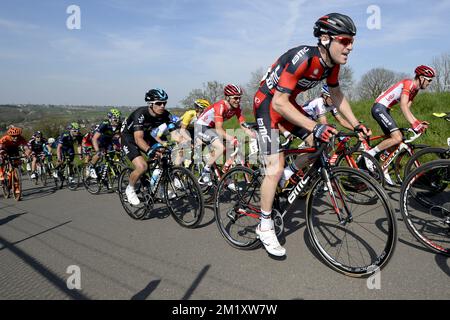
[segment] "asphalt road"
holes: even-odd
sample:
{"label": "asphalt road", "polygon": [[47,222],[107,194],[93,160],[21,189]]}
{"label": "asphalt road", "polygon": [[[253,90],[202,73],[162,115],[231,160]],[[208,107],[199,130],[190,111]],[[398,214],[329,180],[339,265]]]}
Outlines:
{"label": "asphalt road", "polygon": [[[23,202],[0,199],[0,299],[218,299],[244,300],[257,299],[450,299],[450,260],[427,250],[409,234],[397,210],[399,237],[396,250],[388,265],[381,272],[378,281],[368,286],[368,280],[351,278],[333,271],[318,259],[308,244],[304,216],[301,212],[290,217],[290,231],[286,239],[287,258],[281,261],[270,258],[263,248],[250,251],[240,251],[229,246],[221,237],[214,221],[212,208],[208,207],[201,227],[193,230],[180,227],[162,206],[149,220],[135,221],[126,215],[116,194],[89,195],[83,188],[73,192],[66,189],[55,191],[51,187],[39,188],[26,181]],[[398,206],[398,193],[391,190],[389,194],[394,208]],[[80,289],[68,289],[68,284],[80,285]]]}

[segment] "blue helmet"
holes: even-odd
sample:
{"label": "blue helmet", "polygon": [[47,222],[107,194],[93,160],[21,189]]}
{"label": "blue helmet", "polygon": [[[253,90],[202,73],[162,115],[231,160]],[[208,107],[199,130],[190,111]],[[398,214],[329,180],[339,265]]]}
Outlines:
{"label": "blue helmet", "polygon": [[156,88],[157,89],[152,89],[147,92],[145,96],[145,100],[146,102],[161,101],[166,101],[168,100],[168,96],[166,92],[162,89]]}
{"label": "blue helmet", "polygon": [[322,95],[329,97],[331,96],[330,94],[328,85],[323,85],[321,91]]}

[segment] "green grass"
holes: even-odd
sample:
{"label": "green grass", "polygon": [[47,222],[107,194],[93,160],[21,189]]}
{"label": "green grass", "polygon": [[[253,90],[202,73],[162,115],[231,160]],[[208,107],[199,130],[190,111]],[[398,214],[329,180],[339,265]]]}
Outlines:
{"label": "green grass", "polygon": [[[447,147],[447,138],[450,137],[450,122],[433,116],[434,112],[450,112],[450,92],[445,93],[423,93],[418,95],[413,102],[411,109],[412,113],[420,120],[429,122],[430,126],[426,133],[415,142],[421,144],[427,144],[433,146]],[[356,117],[370,128],[372,129],[374,135],[383,135],[382,131],[378,124],[373,118],[371,114],[372,101],[366,101],[350,102],[353,111]],[[410,127],[403,115],[400,109],[399,105],[395,105],[391,113],[392,116],[400,127]],[[239,127],[238,120],[234,117],[225,123],[224,127],[226,129]],[[247,122],[255,122],[253,112],[244,112]],[[328,119],[330,123],[336,123],[333,117],[329,114]],[[338,126],[338,129],[347,130]]]}

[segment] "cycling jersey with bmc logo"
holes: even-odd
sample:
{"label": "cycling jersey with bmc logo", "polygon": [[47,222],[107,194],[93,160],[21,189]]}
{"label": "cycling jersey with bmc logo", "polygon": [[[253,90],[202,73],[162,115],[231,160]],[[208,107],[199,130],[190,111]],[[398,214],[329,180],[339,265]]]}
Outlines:
{"label": "cycling jersey with bmc logo", "polygon": [[299,46],[288,51],[281,56],[272,66],[262,80],[259,88],[254,97],[254,111],[256,120],[258,124],[258,130],[265,154],[271,154],[280,152],[279,139],[273,140],[273,136],[269,134],[271,129],[277,129],[279,123],[283,121],[283,117],[272,108],[272,99],[275,91],[289,94],[289,101],[298,109],[302,108],[296,102],[297,95],[320,84],[325,78],[329,87],[339,87],[338,80],[340,65],[334,65],[332,68],[327,66],[321,56],[318,47],[308,46]]}

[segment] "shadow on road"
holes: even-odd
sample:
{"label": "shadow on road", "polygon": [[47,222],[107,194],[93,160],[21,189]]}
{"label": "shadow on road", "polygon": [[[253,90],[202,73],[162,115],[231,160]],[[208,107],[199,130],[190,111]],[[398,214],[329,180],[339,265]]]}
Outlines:
{"label": "shadow on road", "polygon": [[203,219],[207,216],[207,212],[210,211],[212,216],[212,219],[207,222],[202,223],[196,227],[198,228],[196,229],[206,227],[214,223],[215,222],[215,218],[214,209],[213,205],[205,205],[205,216],[204,214]]}
{"label": "shadow on road", "polygon": [[19,217],[28,213],[29,212],[24,212],[22,213],[15,214],[5,217],[7,218],[0,219],[0,226],[6,224],[15,219]]}
{"label": "shadow on road", "polygon": [[443,271],[445,273],[449,276],[450,276],[450,268],[449,264],[450,262],[449,257],[439,254],[436,254],[435,256],[435,260],[437,264]]}
{"label": "shadow on road", "polygon": [[11,243],[5,239],[0,236],[0,244],[4,248],[8,249],[12,253],[18,258],[28,265],[44,277],[57,288],[64,293],[69,297],[73,299],[82,300],[90,300],[87,296],[78,291],[68,289],[67,285],[65,280],[59,277],[54,273],[43,265],[42,263],[26,253],[26,252],[16,247],[15,244],[16,244],[25,240],[22,240],[15,243]]}
{"label": "shadow on road", "polygon": [[186,292],[182,299],[183,300],[187,300],[191,297],[195,290],[199,285],[205,276],[209,269],[210,269],[211,265],[206,265],[200,272],[196,279],[194,281],[191,286]]}
{"label": "shadow on road", "polygon": [[158,286],[160,284],[161,280],[153,280],[155,281],[151,281],[146,287],[131,298],[131,300],[146,300],[151,294]]}
{"label": "shadow on road", "polygon": [[23,193],[21,201],[24,202],[44,197],[53,194],[57,191],[56,187],[54,185],[52,186],[48,185],[44,187],[45,186],[39,185],[35,185],[33,184],[31,188],[25,188],[23,189]]}

